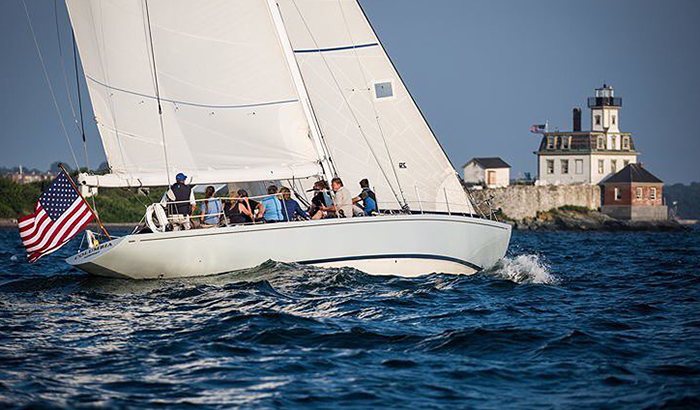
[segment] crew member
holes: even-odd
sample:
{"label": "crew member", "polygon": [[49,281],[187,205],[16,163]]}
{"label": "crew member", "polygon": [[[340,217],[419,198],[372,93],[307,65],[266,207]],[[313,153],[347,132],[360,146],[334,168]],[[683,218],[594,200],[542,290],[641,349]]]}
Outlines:
{"label": "crew member", "polygon": [[186,184],[187,176],[183,173],[176,174],[176,181],[163,196],[161,203],[167,206],[169,217],[173,230],[178,230],[183,229],[188,230],[192,228],[190,217],[196,208],[196,204],[194,194],[192,187]]}

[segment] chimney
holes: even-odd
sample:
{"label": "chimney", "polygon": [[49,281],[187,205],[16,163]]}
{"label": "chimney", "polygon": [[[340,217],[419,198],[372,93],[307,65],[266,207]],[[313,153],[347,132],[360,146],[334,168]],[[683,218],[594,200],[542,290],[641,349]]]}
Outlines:
{"label": "chimney", "polygon": [[581,108],[577,107],[576,106],[573,110],[573,131],[576,132],[580,132],[581,130]]}

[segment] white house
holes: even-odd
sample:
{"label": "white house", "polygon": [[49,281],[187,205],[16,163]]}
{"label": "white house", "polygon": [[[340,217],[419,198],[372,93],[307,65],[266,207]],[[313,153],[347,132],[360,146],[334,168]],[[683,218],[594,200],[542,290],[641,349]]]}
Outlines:
{"label": "white house", "polygon": [[538,158],[538,185],[560,184],[597,184],[606,178],[616,173],[631,163],[637,163],[638,153],[635,149],[631,133],[621,132],[619,126],[619,112],[622,106],[622,99],[614,96],[614,89],[604,83],[603,87],[595,90],[595,97],[588,98],[588,106],[591,111],[591,131],[581,131],[581,108],[573,108],[573,131],[559,132],[544,132],[539,149],[536,153]]}
{"label": "white house", "polygon": [[484,185],[489,188],[505,187],[509,185],[510,177],[510,165],[498,157],[488,157],[486,158],[473,158],[463,166],[464,176],[465,183],[473,185]]}

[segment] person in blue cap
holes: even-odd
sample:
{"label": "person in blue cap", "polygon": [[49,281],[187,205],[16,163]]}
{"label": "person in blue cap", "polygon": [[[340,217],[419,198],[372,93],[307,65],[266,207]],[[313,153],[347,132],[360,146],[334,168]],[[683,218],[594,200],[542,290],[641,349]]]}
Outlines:
{"label": "person in blue cap", "polygon": [[182,229],[189,230],[192,226],[190,221],[190,217],[196,208],[196,204],[193,190],[190,186],[186,184],[187,176],[183,173],[179,173],[175,177],[176,181],[163,196],[161,203],[166,204],[173,230],[178,230]]}

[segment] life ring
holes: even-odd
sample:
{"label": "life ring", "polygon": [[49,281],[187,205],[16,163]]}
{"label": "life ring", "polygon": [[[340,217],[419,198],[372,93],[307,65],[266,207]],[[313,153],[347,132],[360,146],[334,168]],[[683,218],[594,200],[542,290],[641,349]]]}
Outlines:
{"label": "life ring", "polygon": [[145,217],[147,225],[152,232],[165,232],[166,228],[168,224],[168,219],[164,209],[162,205],[158,203],[147,206],[146,213]]}

